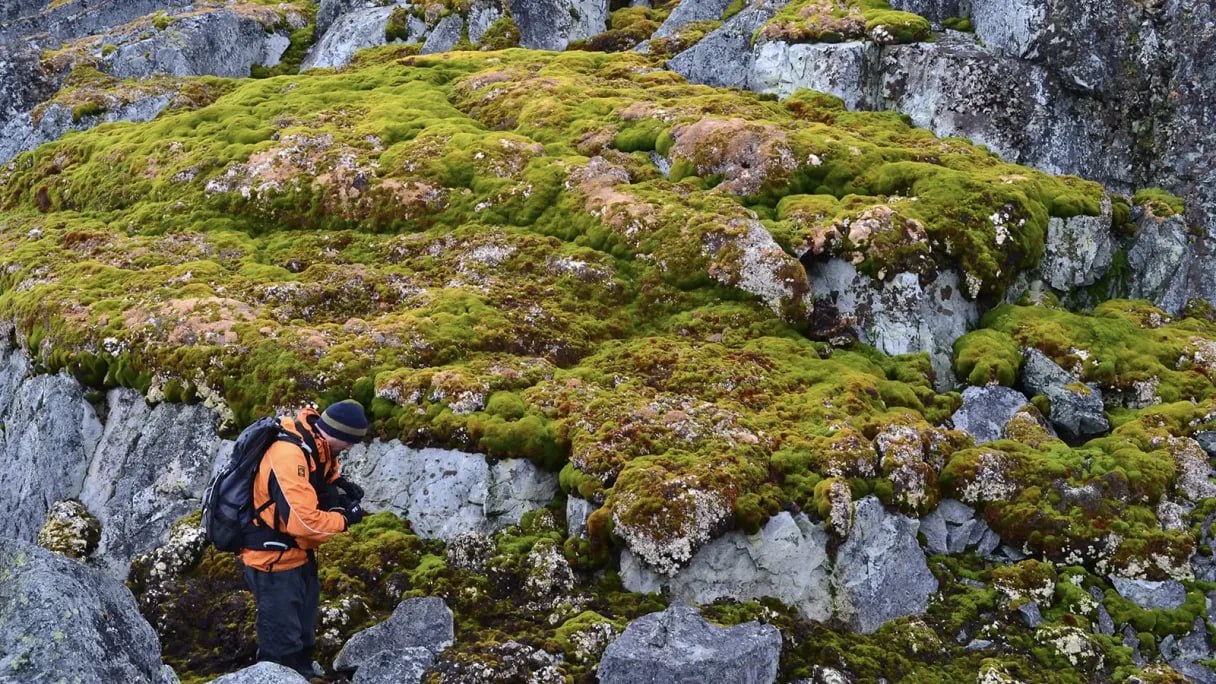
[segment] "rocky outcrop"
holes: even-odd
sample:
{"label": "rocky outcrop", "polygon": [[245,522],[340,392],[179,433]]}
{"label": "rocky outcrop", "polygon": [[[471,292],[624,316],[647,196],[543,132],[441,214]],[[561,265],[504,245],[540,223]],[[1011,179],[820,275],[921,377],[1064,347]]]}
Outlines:
{"label": "rocky outcrop", "polygon": [[[348,64],[358,50],[386,44],[386,27],[396,6],[363,7],[332,16],[326,29],[322,29],[319,23],[317,29],[319,37],[301,65],[301,69],[324,67],[338,67]],[[415,18],[409,25],[411,37],[415,32],[421,33],[426,24]]]}
{"label": "rocky outcrop", "polygon": [[108,411],[103,433],[82,488],[80,499],[101,520],[102,532],[98,554],[113,573],[124,577],[133,557],[153,550],[165,540],[173,522],[198,509],[222,444],[217,432],[218,416],[201,405],[160,404],[154,407],[148,405],[142,395],[132,390],[116,389],[107,394]]}
{"label": "rocky outcrop", "polygon": [[922,286],[919,276],[912,273],[899,273],[880,281],[860,272],[850,263],[842,259],[834,258],[824,262],[812,261],[807,269],[817,310],[832,308],[839,319],[851,321],[860,340],[892,355],[928,351],[938,388],[953,387],[952,344],[977,323],[979,315],[977,305],[964,297],[957,274],[948,271],[940,273],[928,286]]}
{"label": "rocky outcrop", "polygon": [[976,444],[982,444],[1004,438],[1006,427],[1015,414],[1030,403],[1020,391],[994,384],[983,387],[970,386],[964,389],[962,394],[963,404],[952,416],[952,421],[955,428],[966,432],[974,438]]}
{"label": "rocky outcrop", "polygon": [[86,130],[101,124],[119,121],[150,121],[162,112],[173,100],[175,93],[168,92],[138,98],[130,102],[116,104],[105,111],[95,115],[77,116],[71,108],[57,104],[47,105],[36,118],[31,111],[18,112],[6,122],[0,116],[0,163],[6,162],[22,152],[31,150],[45,143],[57,140],[71,130]]}
{"label": "rocky outcrop", "polygon": [[176,681],[160,660],[160,644],[151,626],[143,619],[129,590],[120,582],[78,562],[18,540],[0,538],[0,638],[0,682],[65,681],[153,683]]}
{"label": "rocky outcrop", "polygon": [[744,87],[748,85],[752,59],[752,40],[756,31],[775,15],[784,4],[781,0],[750,0],[744,9],[688,49],[668,60],[668,67],[693,82],[722,87]]}
{"label": "rocky outcrop", "polygon": [[884,622],[898,617],[923,613],[927,609],[929,597],[937,591],[938,583],[926,564],[925,556],[917,541],[919,522],[899,514],[887,513],[877,497],[869,496],[855,503],[851,532],[837,552],[833,582],[836,589],[837,615],[854,629],[864,633],[874,633]]}
{"label": "rocky outcrop", "polygon": [[355,447],[346,458],[344,473],[364,486],[366,492],[364,503],[370,510],[389,510],[409,519],[416,533],[424,537],[447,539],[469,532],[489,533],[518,522],[523,513],[547,505],[558,492],[557,475],[541,471],[527,461],[517,459],[488,462],[483,455],[438,449],[412,450],[394,441]]}
{"label": "rocky outcrop", "polygon": [[919,531],[924,534],[927,549],[933,553],[959,554],[973,547],[982,556],[991,555],[1000,545],[1000,537],[995,531],[991,530],[985,521],[976,517],[975,511],[970,507],[954,499],[944,499],[936,509],[921,519]]}
{"label": "rocky outcrop", "polygon": [[1193,236],[1184,219],[1180,216],[1159,219],[1146,212],[1138,223],[1139,228],[1127,251],[1127,261],[1133,275],[1130,279],[1129,295],[1133,297],[1146,299],[1168,312],[1175,315],[1181,312],[1186,304],[1188,291],[1187,278],[1195,262]]}
{"label": "rocky outcrop", "polygon": [[730,4],[729,0],[691,0],[680,2],[670,13],[652,36],[652,38],[661,38],[678,33],[681,28],[690,23],[698,21],[715,20],[719,19]]}
{"label": "rocky outcrop", "polygon": [[69,39],[96,34],[159,10],[171,10],[191,5],[191,0],[61,0],[54,2],[43,0],[8,0],[0,5],[0,44],[20,42],[32,38],[42,47],[49,48]]}
{"label": "rocky outcrop", "polygon": [[1109,199],[1104,199],[1100,216],[1078,216],[1067,219],[1053,217],[1049,219],[1043,258],[1039,268],[1045,281],[1054,289],[1064,291],[1093,284],[1110,269],[1115,252],[1118,246],[1111,229],[1111,203]]}
{"label": "rocky outcrop", "polygon": [[752,622],[728,628],[718,628],[706,621],[695,608],[676,604],[665,611],[644,616],[631,623],[620,637],[611,643],[604,652],[597,673],[601,684],[639,684],[652,682],[687,681],[719,682],[723,684],[761,684],[775,681],[781,649],[781,636],[775,627]]}
{"label": "rocky outcrop", "polygon": [[1179,582],[1174,580],[1164,581],[1153,581],[1134,579],[1112,576],[1110,580],[1113,586],[1120,595],[1144,609],[1174,609],[1179,607],[1186,601],[1186,588]]}
{"label": "rocky outcrop", "polygon": [[796,608],[807,619],[822,621],[829,619],[832,612],[829,579],[828,535],[822,523],[811,523],[804,514],[795,517],[785,511],[775,516],[755,535],[730,532],[698,550],[686,568],[669,578],[651,570],[627,549],[621,552],[621,577],[624,587],[630,591],[653,592],[662,591],[676,600],[690,603],[709,604],[720,598],[743,600],[772,596]]}
{"label": "rocky outcrop", "polygon": [[1026,350],[1021,379],[1029,393],[1045,395],[1050,402],[1048,420],[1066,435],[1074,438],[1104,433],[1110,429],[1110,425],[1104,413],[1104,406],[1101,392],[1095,384],[1082,384],[1080,379],[1065,370],[1041,352],[1034,348]]}
{"label": "rocky outcrop", "polygon": [[33,542],[52,503],[79,497],[84,479],[102,434],[102,426],[79,384],[67,375],[32,375],[32,365],[23,353],[11,349],[0,351],[0,422],[4,426],[0,438],[0,454],[8,472],[5,486],[0,488],[0,535]]}
{"label": "rocky outcrop", "polygon": [[419,684],[427,670],[434,663],[435,655],[430,649],[419,647],[414,647],[397,650],[386,650],[373,655],[361,664],[351,684]]}
{"label": "rocky outcrop", "polygon": [[334,669],[340,672],[356,671],[378,654],[385,652],[400,654],[402,660],[417,660],[407,649],[423,648],[435,654],[454,644],[453,614],[441,598],[428,597],[409,599],[401,602],[387,620],[355,634],[345,644],[334,660]]}
{"label": "rocky outcrop", "polygon": [[233,673],[228,674],[214,680],[209,684],[302,684],[309,681],[295,670],[276,663],[266,662],[261,662]]}
{"label": "rocky outcrop", "polygon": [[510,15],[520,29],[520,45],[527,48],[545,50],[563,50],[572,41],[591,37],[606,30],[610,4],[605,0],[509,0]]}
{"label": "rocky outcrop", "polygon": [[103,40],[117,49],[101,57],[99,65],[102,70],[120,79],[145,78],[154,74],[163,74],[175,76],[212,75],[226,77],[248,77],[253,65],[276,66],[291,41],[283,31],[269,31],[259,19],[230,10],[219,10],[173,19],[165,28],[148,35],[142,27],[128,33],[107,34]]}

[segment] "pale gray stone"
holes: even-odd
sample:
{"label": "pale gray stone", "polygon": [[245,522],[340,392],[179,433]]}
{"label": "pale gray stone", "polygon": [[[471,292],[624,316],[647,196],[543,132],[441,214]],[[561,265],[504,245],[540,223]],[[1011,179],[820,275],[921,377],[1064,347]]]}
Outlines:
{"label": "pale gray stone", "polygon": [[713,682],[723,684],[767,684],[776,680],[782,640],[776,627],[752,622],[728,628],[715,627],[705,620],[696,609],[683,605],[674,605],[666,610],[636,619],[605,650],[597,672],[601,684],[649,684],[655,682]]}
{"label": "pale gray stone", "polygon": [[697,43],[668,61],[667,66],[693,82],[722,87],[747,87],[753,62],[753,48],[752,43],[755,32],[777,13],[785,3],[780,0],[751,0],[743,10],[726,21],[723,25],[706,35]]}
{"label": "pale gray stone", "polygon": [[163,681],[163,666],[157,634],[138,612],[134,597],[122,583],[99,570],[19,540],[0,537],[0,684],[66,681],[143,683],[156,684]]}
{"label": "pale gray stone", "polygon": [[1109,430],[1111,426],[1104,413],[1104,406],[1101,391],[1092,383],[1080,389],[1080,380],[1057,364],[1037,349],[1031,348],[1026,350],[1022,373],[1022,383],[1032,393],[1045,395],[1051,403],[1048,419],[1061,431],[1072,437],[1080,437],[1101,434]]}
{"label": "pale gray stone", "polygon": [[451,51],[461,39],[464,26],[464,20],[460,14],[450,14],[439,21],[427,37],[420,50],[421,54],[427,54]]}
{"label": "pale gray stone", "polygon": [[354,55],[359,50],[386,44],[385,31],[395,6],[362,8],[342,14],[331,21],[331,25],[308,52],[301,65],[301,71],[312,68],[339,67],[349,64]]}
{"label": "pale gray stone", "polygon": [[1043,620],[1039,606],[1037,602],[1026,602],[1017,607],[1018,618],[1023,624],[1032,629],[1037,627],[1042,624]]}
{"label": "pale gray stone", "polygon": [[434,663],[435,655],[431,650],[421,647],[380,651],[363,662],[356,671],[352,684],[418,684],[427,670]]}
{"label": "pale gray stone", "polygon": [[213,680],[210,684],[303,684],[309,681],[293,669],[276,663],[266,662],[260,662],[236,672],[225,675]]}
{"label": "pale gray stone", "polygon": [[710,20],[718,20],[730,4],[730,0],[681,0],[654,33],[652,38],[661,38],[676,34],[683,27],[691,22]]}
{"label": "pale gray stone", "polygon": [[339,652],[334,661],[333,668],[340,672],[349,672],[359,669],[374,656],[383,651],[399,651],[411,648],[424,648],[436,654],[454,643],[453,614],[442,599],[435,597],[405,599],[401,602],[387,620],[361,631],[350,638]]}
{"label": "pale gray stone", "polygon": [[1067,219],[1049,218],[1044,253],[1039,269],[1048,284],[1058,290],[1065,291],[1093,284],[1110,269],[1117,246],[1111,227],[1111,201],[1104,197],[1100,216],[1078,216]]}
{"label": "pale gray stone", "polygon": [[585,538],[587,534],[587,521],[590,516],[599,507],[591,502],[576,496],[569,496],[567,500],[566,514],[567,520],[567,530],[568,536]]}
{"label": "pale gray stone", "polygon": [[201,405],[160,404],[154,407],[148,405],[140,393],[127,389],[114,389],[107,394],[108,412],[104,429],[85,479],[80,499],[103,525],[97,556],[112,573],[124,579],[133,557],[153,550],[166,540],[171,526],[175,521],[199,508],[217,458],[219,443],[217,414]]}
{"label": "pale gray stone", "polygon": [[756,535],[749,535],[736,531],[728,533],[699,549],[687,566],[670,579],[651,570],[633,553],[623,549],[621,559],[621,578],[625,589],[651,593],[662,589],[677,601],[707,605],[720,598],[743,600],[772,596],[796,608],[807,620],[826,621],[832,614],[829,577],[830,567],[827,552],[828,535],[822,523],[811,523],[804,514],[795,517],[786,511],[770,519]]}
{"label": "pale gray stone", "polygon": [[1138,223],[1139,228],[1127,252],[1128,264],[1132,271],[1129,294],[1134,297],[1147,299],[1171,314],[1179,314],[1185,306],[1187,297],[1187,276],[1195,259],[1193,238],[1184,218],[1179,216],[1159,220],[1145,214]]}
{"label": "pale gray stone", "polygon": [[1010,419],[1030,401],[1024,395],[1013,389],[994,384],[982,387],[970,386],[963,390],[963,406],[951,416],[954,427],[971,435],[978,445],[1004,438],[1004,430]]}
{"label": "pale gray stone", "polygon": [[888,620],[907,615],[921,614],[926,610],[929,597],[937,591],[938,583],[926,564],[924,553],[917,543],[918,521],[898,514],[888,514],[877,497],[869,496],[855,503],[852,530],[837,552],[833,583],[836,590],[837,613],[851,628],[864,633],[872,633]]}
{"label": "pale gray stone", "polygon": [[118,47],[115,51],[100,58],[99,65],[102,70],[121,79],[141,79],[157,74],[176,76],[212,75],[226,77],[248,77],[253,65],[275,66],[290,43],[286,36],[268,32],[259,20],[232,11],[218,10],[173,19],[166,28],[146,36],[142,33],[118,34],[106,37],[108,41]]}
{"label": "pale gray stone", "polygon": [[1120,595],[1145,609],[1174,609],[1179,607],[1186,601],[1186,588],[1179,582],[1174,580],[1162,581],[1152,581],[1111,576],[1110,580],[1113,586]]}
{"label": "pale gray stone", "polygon": [[607,28],[608,0],[509,0],[510,13],[520,30],[520,45],[525,48],[544,50],[563,50],[571,41],[588,38],[603,32]]}
{"label": "pale gray stone", "polygon": [[499,460],[489,464],[483,455],[439,449],[412,450],[395,440],[355,446],[345,458],[344,472],[365,488],[364,506],[371,510],[389,510],[409,519],[415,532],[424,537],[447,539],[469,532],[488,534],[519,521],[524,513],[547,505],[558,492],[557,475],[539,470],[528,461],[520,459]]}
{"label": "pale gray stone", "polygon": [[842,43],[822,43],[788,44],[781,42],[764,42],[757,45],[754,52],[754,61],[748,75],[747,86],[751,89],[784,97],[799,89],[805,88],[831,94],[841,98],[849,109],[861,108],[868,94],[864,89],[878,61],[879,48],[871,42],[854,41]]}

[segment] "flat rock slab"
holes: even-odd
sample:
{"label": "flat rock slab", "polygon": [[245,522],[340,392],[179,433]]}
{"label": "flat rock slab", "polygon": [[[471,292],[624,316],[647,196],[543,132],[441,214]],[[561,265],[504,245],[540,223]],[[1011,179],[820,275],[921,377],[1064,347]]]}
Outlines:
{"label": "flat rock slab", "polygon": [[716,627],[705,620],[694,607],[675,605],[664,611],[643,616],[632,622],[620,637],[611,643],[604,652],[598,671],[600,684],[649,684],[657,682],[713,682],[717,684],[761,684],[775,681],[782,644],[780,633],[775,627],[752,622],[727,628]]}
{"label": "flat rock slab", "polygon": [[1113,586],[1120,595],[1145,609],[1174,609],[1179,607],[1186,601],[1186,589],[1179,581],[1150,581],[1113,576],[1109,578]]}
{"label": "flat rock slab", "polygon": [[309,681],[292,669],[276,663],[262,662],[230,674],[224,675],[214,680],[209,684],[303,684]]}

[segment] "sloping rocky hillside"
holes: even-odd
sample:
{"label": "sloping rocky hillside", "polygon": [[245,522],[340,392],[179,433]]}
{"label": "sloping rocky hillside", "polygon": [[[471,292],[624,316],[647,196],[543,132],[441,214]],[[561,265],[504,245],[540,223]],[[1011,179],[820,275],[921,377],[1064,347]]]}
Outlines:
{"label": "sloping rocky hillside", "polygon": [[[338,681],[649,681],[702,672],[739,681],[1216,682],[1209,624],[1216,582],[1210,526],[1216,511],[1216,271],[1208,256],[1216,239],[1213,21],[1205,3],[1108,1],[1085,7],[1045,0],[596,3],[592,0],[437,2],[16,2],[0,10],[0,315],[6,338],[0,377],[0,447],[17,484],[0,490],[0,596],[0,643],[24,644],[0,659],[0,681],[94,676],[57,652],[54,621],[22,610],[43,566],[70,577],[94,571],[27,547],[33,541],[128,582],[76,600],[138,609],[159,637],[163,669],[139,638],[130,681],[205,681],[253,662],[252,604],[231,558],[205,548],[193,510],[240,428],[262,414],[353,396],[370,408],[378,438],[347,458],[377,515],[322,550],[322,661]],[[228,682],[287,676],[258,669]]]}

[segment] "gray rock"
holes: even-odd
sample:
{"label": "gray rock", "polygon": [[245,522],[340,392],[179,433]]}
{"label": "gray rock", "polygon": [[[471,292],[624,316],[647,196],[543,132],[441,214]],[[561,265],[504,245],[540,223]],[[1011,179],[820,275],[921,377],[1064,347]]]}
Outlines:
{"label": "gray rock", "polygon": [[1042,0],[975,0],[970,9],[970,16],[977,36],[987,45],[991,45],[1004,54],[1014,57],[1024,57],[1029,55],[1045,24],[1047,3]]}
{"label": "gray rock", "polygon": [[1122,642],[1124,646],[1132,650],[1132,658],[1134,663],[1139,667],[1143,667],[1148,663],[1140,651],[1138,633],[1131,625],[1125,624],[1122,629]]}
{"label": "gray rock", "polygon": [[236,672],[225,675],[213,680],[210,684],[299,684],[309,681],[293,669],[276,663],[266,662],[260,662]]}
{"label": "gray rock", "polygon": [[951,528],[948,533],[948,538],[947,547],[949,553],[956,554],[964,552],[969,545],[972,531],[976,528],[979,521],[973,519]]}
{"label": "gray rock", "polygon": [[1212,650],[1209,645],[1208,630],[1202,618],[1196,618],[1191,632],[1175,642],[1172,655],[1166,655],[1165,648],[1160,649],[1162,656],[1168,660],[1171,667],[1183,675],[1190,681],[1202,684],[1216,684],[1216,672],[1207,664],[1212,658]]}
{"label": "gray rock", "polygon": [[343,471],[365,488],[364,504],[370,510],[390,510],[409,519],[416,533],[423,537],[447,539],[469,532],[488,534],[519,521],[523,513],[547,505],[558,492],[557,475],[544,472],[522,459],[497,460],[490,464],[483,455],[438,449],[412,450],[394,440],[353,448],[346,458]]}
{"label": "gray rock", "polygon": [[972,436],[978,445],[1003,438],[1005,427],[1014,414],[1030,402],[1021,392],[995,384],[991,384],[984,387],[970,386],[963,390],[963,406],[953,414],[952,419],[955,428],[965,431]]}
{"label": "gray rock", "polygon": [[387,620],[361,631],[350,638],[339,652],[333,663],[333,668],[341,673],[356,670],[378,653],[388,650],[400,651],[405,649],[419,647],[427,649],[434,653],[441,651],[454,643],[453,615],[442,599],[434,597],[408,599],[401,602]]}
{"label": "gray rock", "polygon": [[67,681],[153,683],[163,682],[160,646],[155,632],[140,614],[129,590],[120,582],[78,562],[18,540],[0,538],[0,638],[0,683]]}
{"label": "gray rock", "polygon": [[587,521],[590,515],[599,507],[591,502],[576,496],[569,496],[567,500],[566,514],[567,520],[567,535],[573,537],[587,537]]}
{"label": "gray rock", "polygon": [[467,31],[469,39],[475,44],[479,44],[482,37],[496,21],[503,17],[503,6],[495,0],[475,0],[471,4],[470,10],[466,20]]}
{"label": "gray rock", "polygon": [[604,652],[597,673],[601,684],[639,684],[655,682],[704,682],[761,684],[775,681],[781,649],[781,635],[775,627],[752,622],[728,628],[718,628],[707,622],[696,609],[682,605],[675,605],[664,611],[644,616],[630,623],[622,635],[610,644]]}
{"label": "gray rock", "polygon": [[315,31],[315,36],[319,37],[327,33],[334,23],[340,16],[357,8],[369,6],[375,4],[374,0],[320,0],[316,16]]}
{"label": "gray rock", "polygon": [[757,29],[774,16],[784,3],[779,0],[751,0],[747,7],[683,52],[676,55],[667,63],[667,67],[685,76],[689,81],[722,87],[747,87],[753,61],[752,39]]}
{"label": "gray rock", "polygon": [[1111,201],[1104,197],[1100,216],[1078,216],[1067,219],[1050,218],[1044,247],[1044,254],[1039,269],[1047,283],[1057,290],[1066,291],[1093,284],[1110,269],[1117,246],[1111,226]]}
{"label": "gray rock", "polygon": [[1067,371],[1036,349],[1031,348],[1026,351],[1022,374],[1022,383],[1032,393],[1045,395],[1051,403],[1048,419],[1063,432],[1073,437],[1079,437],[1100,434],[1110,430],[1110,425],[1104,414],[1102,395],[1096,385],[1091,384],[1082,386],[1078,378]]}
{"label": "gray rock", "polygon": [[965,647],[966,650],[984,650],[991,647],[993,642],[989,640],[975,639],[968,643]]}
{"label": "gray rock", "polygon": [[1115,633],[1115,627],[1113,619],[1105,607],[1100,602],[1097,608],[1097,626],[1096,628],[1098,633],[1110,636]]}
{"label": "gray rock", "polygon": [[1175,637],[1171,634],[1164,637],[1160,642],[1158,646],[1159,655],[1166,660],[1173,660],[1178,654],[1178,650]]}
{"label": "gray rock", "polygon": [[8,0],[0,5],[0,44],[32,39],[44,48],[58,47],[61,41],[97,34],[159,10],[172,10],[190,5],[191,0],[65,0],[49,3],[45,0]]}
{"label": "gray rock", "polygon": [[1157,219],[1146,214],[1139,222],[1139,228],[1127,252],[1128,264],[1133,274],[1130,284],[1130,296],[1147,299],[1171,314],[1179,314],[1185,306],[1187,297],[1187,276],[1195,259],[1194,248],[1190,231],[1182,217],[1172,217],[1165,219]]}
{"label": "gray rock", "polygon": [[891,355],[928,352],[935,377],[935,386],[941,389],[955,385],[952,365],[953,343],[978,323],[979,313],[976,304],[963,297],[957,274],[946,270],[925,288],[915,273],[900,273],[880,282],[860,272],[850,263],[837,257],[824,262],[813,262],[808,269],[816,307],[834,308],[839,317],[851,320],[860,340]]}
{"label": "gray rock", "polygon": [[8,46],[0,44],[0,128],[17,115],[26,114],[40,102],[50,98],[57,88],[58,77],[44,66],[38,51],[29,46],[19,45]]}
{"label": "gray rock", "polygon": [[0,421],[0,457],[6,465],[8,473],[4,487],[0,487],[0,536],[34,542],[50,506],[56,501],[79,498],[84,478],[102,432],[102,427],[93,408],[85,399],[80,385],[68,375],[37,375],[29,378],[31,363],[19,349],[0,352]]}
{"label": "gray rock", "polygon": [[1017,609],[1018,618],[1023,624],[1032,629],[1038,627],[1043,621],[1040,609],[1036,601],[1020,604]]}
{"label": "gray rock", "polygon": [[360,665],[351,684],[418,684],[427,670],[434,662],[436,656],[430,649],[419,647],[396,650],[384,650],[370,657]]}
{"label": "gray rock", "polygon": [[308,52],[301,64],[301,70],[313,68],[340,67],[349,64],[355,53],[362,49],[386,44],[385,31],[395,6],[363,8],[340,14],[330,21],[330,25]]}
{"label": "gray rock", "polygon": [[1210,457],[1216,457],[1216,431],[1201,431],[1193,434],[1192,437]]}
{"label": "gray rock", "polygon": [[948,498],[942,500],[939,504],[938,509],[947,523],[953,525],[962,525],[969,522],[975,518],[975,510],[970,506],[962,502],[952,498]]}
{"label": "gray rock", "polygon": [[931,553],[948,553],[948,529],[944,518],[939,508],[931,512],[920,520],[920,531],[926,537],[926,546]]}
{"label": "gray rock", "polygon": [[4,123],[0,116],[0,163],[6,162],[22,152],[31,150],[45,143],[57,140],[71,130],[86,130],[101,124],[119,121],[133,121],[140,122],[152,120],[172,102],[175,93],[170,92],[141,98],[128,103],[118,105],[96,115],[81,117],[77,119],[70,108],[57,104],[46,106],[36,124],[31,112],[21,112]]}
{"label": "gray rock", "polygon": [[146,78],[156,73],[177,76],[210,75],[226,77],[248,77],[253,65],[275,66],[290,43],[285,34],[269,33],[262,24],[254,18],[229,10],[217,10],[174,19],[167,27],[148,36],[144,34],[116,34],[107,38],[108,42],[117,46],[116,51],[100,58],[100,68],[120,79]]}
{"label": "gray rock", "polygon": [[[985,531],[976,548],[977,552],[982,556],[989,556],[994,553],[1001,543],[1001,538],[996,532],[988,528]],[[983,526],[987,527],[986,522]]]}
{"label": "gray rock", "polygon": [[730,3],[730,0],[681,0],[655,32],[651,38],[660,38],[676,34],[683,27],[691,22],[710,20],[719,20]]}
{"label": "gray rock", "polygon": [[520,45],[529,49],[552,50],[562,50],[572,41],[592,37],[607,29],[608,0],[509,0],[510,13],[520,30]]}
{"label": "gray rock", "polygon": [[215,463],[219,441],[217,433],[218,415],[201,405],[160,404],[151,408],[137,391],[116,388],[107,394],[108,413],[104,429],[79,498],[102,523],[102,534],[97,554],[109,570],[124,578],[133,558],[156,548],[166,540],[172,523],[200,507],[202,496]]}
{"label": "gray rock", "polygon": [[837,614],[856,631],[872,633],[888,620],[903,616],[923,613],[927,607],[929,596],[937,591],[938,583],[927,566],[924,554],[917,542],[918,521],[896,514],[888,514],[876,497],[868,496],[855,504],[852,531],[837,553],[833,582],[836,588]]}
{"label": "gray rock", "polygon": [[1180,607],[1186,601],[1186,588],[1179,582],[1174,580],[1164,581],[1151,581],[1110,576],[1109,578],[1113,586],[1120,595],[1145,609],[1172,609]]}
{"label": "gray rock", "polygon": [[441,19],[431,31],[420,50],[421,54],[427,54],[451,51],[461,39],[464,28],[464,19],[458,14],[451,14]]}
{"label": "gray rock", "polygon": [[757,45],[754,51],[754,61],[747,76],[747,88],[784,97],[801,88],[806,88],[832,94],[841,98],[849,109],[862,108],[867,99],[866,83],[872,82],[872,73],[877,67],[879,47],[869,42],[856,41],[843,43],[822,43],[788,44],[780,42],[764,42]]}
{"label": "gray rock", "polygon": [[632,591],[655,592],[661,589],[678,601],[700,604],[709,604],[720,598],[743,600],[772,596],[796,608],[807,620],[826,621],[831,615],[829,564],[827,549],[828,535],[822,523],[813,524],[803,514],[795,517],[785,511],[772,518],[757,534],[749,536],[737,531],[730,532],[699,549],[687,566],[670,578],[650,570],[640,559],[628,550],[621,551],[621,579],[625,588]]}
{"label": "gray rock", "polygon": [[910,12],[924,17],[937,24],[948,18],[963,16],[967,10],[966,0],[891,0],[890,4],[893,9]]}

